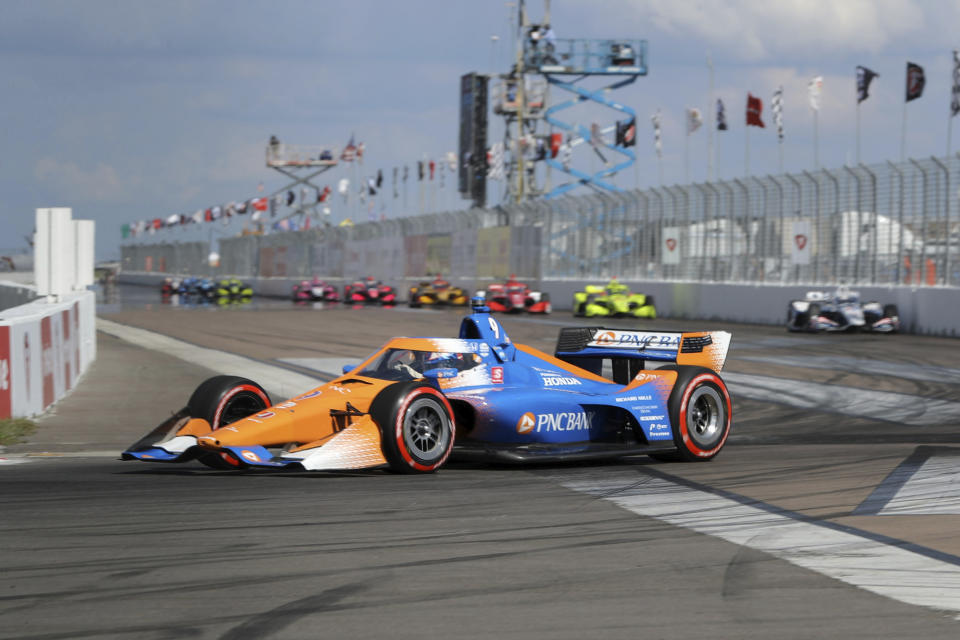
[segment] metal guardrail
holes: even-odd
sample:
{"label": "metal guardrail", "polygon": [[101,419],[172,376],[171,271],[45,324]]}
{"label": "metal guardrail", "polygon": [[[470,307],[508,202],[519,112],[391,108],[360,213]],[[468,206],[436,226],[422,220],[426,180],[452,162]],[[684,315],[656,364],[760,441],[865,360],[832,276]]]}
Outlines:
{"label": "metal guardrail", "polygon": [[571,279],[616,277],[634,280],[676,280],[740,283],[960,286],[960,156],[760,177],[543,200],[486,209],[446,212],[333,228],[220,240],[221,267],[214,269],[205,264],[208,247],[203,243],[124,245],[123,268],[128,271],[301,277],[373,275],[388,278],[425,276],[429,270],[459,277],[495,277],[507,268],[530,278]]}

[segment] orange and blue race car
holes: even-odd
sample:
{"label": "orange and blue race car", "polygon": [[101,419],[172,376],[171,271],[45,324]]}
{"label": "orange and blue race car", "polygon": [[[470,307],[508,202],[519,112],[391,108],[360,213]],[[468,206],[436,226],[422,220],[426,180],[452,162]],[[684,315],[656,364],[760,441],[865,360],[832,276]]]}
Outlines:
{"label": "orange and blue race car", "polygon": [[[663,460],[708,460],[717,455],[728,438],[732,417],[731,397],[720,375],[731,337],[727,332],[667,332],[578,327],[562,329],[554,356],[511,341],[502,325],[477,298],[471,313],[462,319],[458,338],[395,338],[332,381],[274,405],[261,385],[235,376],[216,376],[199,385],[185,407],[122,453],[123,459],[164,462],[198,461],[214,468],[262,468],[308,470],[341,470],[383,467],[401,473],[434,472],[452,457],[516,463],[600,459],[644,454]],[[646,370],[645,363],[671,363]]]}

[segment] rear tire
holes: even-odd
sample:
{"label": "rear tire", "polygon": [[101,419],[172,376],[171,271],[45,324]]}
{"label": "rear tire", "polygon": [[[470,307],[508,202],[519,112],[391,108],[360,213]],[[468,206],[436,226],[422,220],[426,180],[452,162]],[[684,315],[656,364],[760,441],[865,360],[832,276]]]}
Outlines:
{"label": "rear tire", "polygon": [[888,304],[883,306],[883,315],[888,318],[899,317],[899,313],[897,305],[893,304]]}
{"label": "rear tire", "polygon": [[[210,378],[197,387],[187,404],[189,415],[194,418],[201,418],[207,421],[213,430],[264,410],[272,404],[266,391],[256,383],[243,377],[221,375]],[[201,463],[214,469],[237,469],[246,466],[231,457],[216,453],[204,453],[198,459]]]}
{"label": "rear tire", "polygon": [[399,473],[433,473],[447,461],[454,444],[455,428],[452,409],[443,394],[433,387],[421,382],[410,382],[392,385],[383,390],[371,403],[370,415],[380,428],[383,453],[392,471]]}
{"label": "rear tire", "polygon": [[732,402],[725,384],[718,374],[708,368],[682,365],[667,365],[659,370],[677,370],[678,376],[668,402],[668,409],[674,441],[678,449],[675,453],[653,455],[654,459],[676,461],[704,461],[713,459],[723,447],[728,436],[732,422]]}

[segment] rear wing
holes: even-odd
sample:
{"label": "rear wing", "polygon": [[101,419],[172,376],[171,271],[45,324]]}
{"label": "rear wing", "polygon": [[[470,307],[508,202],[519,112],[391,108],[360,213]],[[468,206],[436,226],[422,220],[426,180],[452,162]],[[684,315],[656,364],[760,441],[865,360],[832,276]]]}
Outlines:
{"label": "rear wing", "polygon": [[560,330],[555,354],[557,358],[573,362],[583,359],[646,360],[672,362],[682,365],[703,366],[718,372],[723,368],[732,334],[722,331],[679,332],[622,330],[599,327],[573,327]]}

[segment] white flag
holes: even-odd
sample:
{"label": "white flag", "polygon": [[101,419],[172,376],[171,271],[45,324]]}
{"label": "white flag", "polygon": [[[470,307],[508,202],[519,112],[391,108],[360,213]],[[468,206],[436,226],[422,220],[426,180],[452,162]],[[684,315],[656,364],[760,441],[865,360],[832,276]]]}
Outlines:
{"label": "white flag", "polygon": [[819,111],[820,107],[820,99],[822,90],[823,80],[823,76],[817,76],[810,81],[808,85],[808,90],[810,107],[815,111]]}
{"label": "white flag", "polygon": [[782,100],[783,88],[781,86],[774,91],[771,103],[771,108],[774,122],[777,128],[778,137],[781,142],[783,139]]}
{"label": "white flag", "polygon": [[662,155],[661,130],[661,123],[660,112],[659,110],[650,117],[654,128],[655,148],[658,157]]}
{"label": "white flag", "polygon": [[701,127],[703,122],[700,110],[696,108],[687,108],[687,133],[688,135],[696,131]]}

